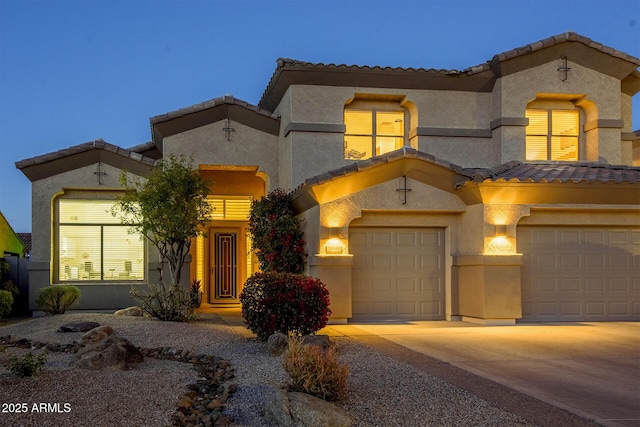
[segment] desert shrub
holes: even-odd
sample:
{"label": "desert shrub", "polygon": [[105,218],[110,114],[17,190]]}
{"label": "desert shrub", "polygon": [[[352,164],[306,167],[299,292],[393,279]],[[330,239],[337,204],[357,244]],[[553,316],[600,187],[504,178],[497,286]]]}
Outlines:
{"label": "desert shrub", "polygon": [[77,287],[68,285],[57,285],[53,286],[50,286],[40,289],[36,301],[36,305],[43,311],[49,314],[64,314],[67,309],[77,304],[80,298],[80,291]]}
{"label": "desert shrub", "polygon": [[0,290],[0,319],[9,314],[12,308],[14,300],[12,293],[4,290]]}
{"label": "desert shrub", "polygon": [[165,321],[188,321],[193,319],[194,315],[194,310],[191,292],[178,285],[166,285],[162,284],[149,284],[147,292],[141,292],[136,289],[131,289],[131,295],[138,300],[143,311],[152,317]]}
{"label": "desert shrub", "polygon": [[347,379],[349,371],[348,366],[339,362],[335,345],[326,350],[318,346],[305,344],[299,337],[290,337],[288,350],[283,355],[282,364],[290,379],[290,390],[304,392],[328,401],[337,400],[343,397],[346,390]]}
{"label": "desert shrub", "polygon": [[294,205],[291,196],[281,189],[276,189],[261,199],[252,202],[249,219],[249,230],[252,236],[252,250],[255,251],[261,271],[272,271],[292,273],[300,273],[304,272],[305,260],[304,243],[300,220],[295,217]]}
{"label": "desert shrub", "polygon": [[20,378],[31,376],[40,371],[46,362],[47,351],[46,350],[37,357],[32,353],[28,352],[20,359],[14,356],[11,360],[10,371]]}
{"label": "desert shrub", "polygon": [[313,333],[326,326],[331,311],[329,307],[329,293],[324,284],[318,279],[299,274],[287,273],[265,272],[267,273],[257,273],[248,279],[240,296],[240,301],[242,305],[242,314],[249,329],[262,341],[266,341],[270,335],[276,332],[287,334],[307,335]]}

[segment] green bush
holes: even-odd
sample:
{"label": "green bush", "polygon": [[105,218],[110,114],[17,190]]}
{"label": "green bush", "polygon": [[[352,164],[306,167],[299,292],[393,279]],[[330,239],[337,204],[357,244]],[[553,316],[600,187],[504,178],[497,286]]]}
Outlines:
{"label": "green bush", "polygon": [[0,290],[0,319],[9,314],[11,311],[14,300],[12,293],[4,290]]}
{"label": "green bush", "polygon": [[270,335],[276,332],[287,334],[308,335],[316,332],[327,324],[330,313],[329,304],[329,293],[324,284],[318,279],[299,274],[287,273],[265,272],[267,273],[257,273],[248,279],[240,296],[240,301],[242,305],[242,314],[249,329],[262,341],[266,341]]}
{"label": "green bush", "polygon": [[37,306],[43,311],[49,314],[64,314],[66,310],[74,305],[79,301],[80,295],[80,291],[77,287],[68,285],[55,285],[40,289],[36,302]]}
{"label": "green bush", "polygon": [[325,351],[319,346],[305,344],[300,338],[290,337],[288,350],[284,353],[282,361],[283,367],[291,379],[290,386],[291,390],[310,394],[328,401],[337,400],[344,396],[346,390],[347,378],[349,371],[348,367],[338,361],[336,346],[332,347]]}
{"label": "green bush", "polygon": [[36,357],[30,352],[25,354],[21,360],[15,357],[11,358],[11,364],[10,369],[17,377],[22,378],[33,375],[42,369],[42,368],[46,362],[46,357],[47,353],[46,350],[37,357]]}
{"label": "green bush", "polygon": [[192,294],[190,290],[183,289],[180,285],[166,285],[162,284],[149,284],[147,292],[141,292],[135,289],[131,289],[131,295],[140,302],[140,306],[142,310],[152,317],[165,321],[188,321],[194,319],[194,310]]}

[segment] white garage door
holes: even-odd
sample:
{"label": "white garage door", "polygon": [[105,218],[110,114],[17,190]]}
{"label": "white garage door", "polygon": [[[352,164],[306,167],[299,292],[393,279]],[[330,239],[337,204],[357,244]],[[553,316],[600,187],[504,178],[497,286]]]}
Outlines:
{"label": "white garage door", "polygon": [[354,260],[352,277],[353,320],[407,320],[411,319],[436,320],[444,319],[444,260],[443,229],[432,228],[351,228],[349,239],[350,250]]}
{"label": "white garage door", "polygon": [[640,320],[640,230],[594,227],[585,228],[573,227],[544,227],[524,226],[518,228],[517,239],[518,252],[523,254],[524,262],[522,269],[522,288],[523,320],[534,321],[587,321],[610,320]]}

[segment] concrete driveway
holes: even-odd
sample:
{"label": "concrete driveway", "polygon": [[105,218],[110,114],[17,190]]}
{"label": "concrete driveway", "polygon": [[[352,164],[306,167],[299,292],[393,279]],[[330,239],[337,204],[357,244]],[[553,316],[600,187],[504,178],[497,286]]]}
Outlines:
{"label": "concrete driveway", "polygon": [[359,330],[366,334],[372,334],[414,351],[445,362],[479,376],[489,379],[525,394],[606,426],[640,426],[640,323],[617,322],[593,323],[523,324],[513,326],[482,326],[464,322],[438,322],[418,321],[405,323],[332,325],[325,329],[337,334],[357,335]]}

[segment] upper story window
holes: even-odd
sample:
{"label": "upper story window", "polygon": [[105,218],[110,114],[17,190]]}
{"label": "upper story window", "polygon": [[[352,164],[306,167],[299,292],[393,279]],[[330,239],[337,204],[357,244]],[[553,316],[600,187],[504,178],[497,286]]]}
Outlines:
{"label": "upper story window", "polygon": [[547,109],[526,109],[526,117],[530,120],[526,130],[526,161],[548,160],[561,161],[577,161],[579,157],[579,110]]}
{"label": "upper story window", "polygon": [[129,225],[122,225],[119,219],[110,214],[114,204],[114,200],[59,199],[58,204],[58,216],[56,250],[55,254],[58,262],[57,275],[58,282],[89,281],[103,282],[124,281],[141,281],[145,279],[145,247],[144,240],[140,234],[131,231]]}
{"label": "upper story window", "polygon": [[346,128],[344,139],[344,158],[348,160],[360,160],[383,154],[401,148],[404,144],[405,114],[404,110],[363,109],[349,108],[344,110],[344,120]]}

